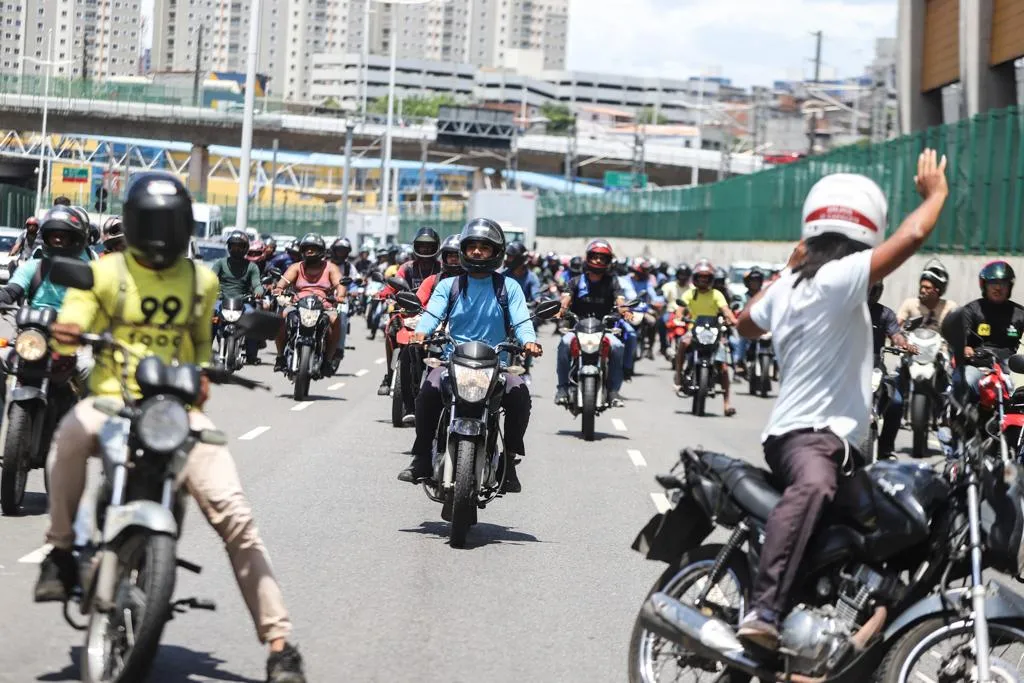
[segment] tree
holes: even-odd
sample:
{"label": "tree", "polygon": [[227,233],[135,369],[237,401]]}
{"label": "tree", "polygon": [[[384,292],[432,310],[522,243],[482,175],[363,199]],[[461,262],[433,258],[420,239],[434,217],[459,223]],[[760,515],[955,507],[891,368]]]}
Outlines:
{"label": "tree", "polygon": [[[402,99],[401,110],[403,117],[437,118],[440,106],[455,106],[459,103],[453,95],[445,93],[426,97],[418,96],[407,97]],[[387,97],[382,97],[374,100],[368,104],[368,111],[377,114],[387,114]],[[395,115],[397,116],[399,108],[397,98],[394,107]]]}
{"label": "tree", "polygon": [[575,118],[567,105],[556,103],[547,103],[541,106],[540,112],[542,116],[548,119],[547,130],[550,133],[559,133],[568,132],[571,128]]}
{"label": "tree", "polygon": [[656,117],[653,107],[648,106],[642,109],[637,116],[637,123],[640,124],[653,125],[660,125],[668,123],[668,119],[659,112]]}

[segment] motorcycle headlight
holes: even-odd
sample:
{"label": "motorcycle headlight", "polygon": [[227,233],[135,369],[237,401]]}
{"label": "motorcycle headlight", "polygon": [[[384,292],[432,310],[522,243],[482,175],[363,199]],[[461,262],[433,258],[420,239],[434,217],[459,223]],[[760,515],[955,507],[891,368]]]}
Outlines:
{"label": "motorcycle headlight", "polygon": [[593,354],[599,352],[602,336],[601,334],[591,333],[585,333],[577,335],[581,351],[585,354]]}
{"label": "motorcycle headlight", "polygon": [[44,335],[40,332],[36,330],[25,330],[18,334],[15,343],[15,350],[19,357],[29,362],[34,362],[43,358],[47,350],[47,341]]}
{"label": "motorcycle headlight", "polygon": [[240,318],[243,312],[242,310],[221,310],[221,316],[225,322],[232,323],[237,322]]}
{"label": "motorcycle headlight", "polygon": [[718,338],[718,332],[716,329],[708,327],[698,327],[695,332],[698,343],[702,345],[710,345],[715,343]]}
{"label": "motorcycle headlight", "polygon": [[492,367],[475,369],[453,364],[454,370],[454,383],[457,396],[462,400],[469,403],[477,403],[485,399],[496,368]]}
{"label": "motorcycle headlight", "polygon": [[162,395],[151,398],[145,402],[135,423],[136,434],[145,449],[164,454],[172,453],[182,446],[191,433],[187,411],[182,403],[174,399]]}
{"label": "motorcycle headlight", "polygon": [[414,316],[403,319],[403,324],[406,329],[415,330],[420,320],[421,316]]}
{"label": "motorcycle headlight", "polygon": [[306,327],[312,327],[316,325],[320,317],[321,311],[312,309],[299,308],[299,318],[301,326]]}

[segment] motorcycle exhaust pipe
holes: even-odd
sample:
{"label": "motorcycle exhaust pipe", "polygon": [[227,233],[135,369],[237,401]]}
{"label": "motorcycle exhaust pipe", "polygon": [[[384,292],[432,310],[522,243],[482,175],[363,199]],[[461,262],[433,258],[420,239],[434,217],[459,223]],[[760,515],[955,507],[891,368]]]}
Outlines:
{"label": "motorcycle exhaust pipe", "polygon": [[767,680],[775,680],[776,671],[767,667],[745,651],[743,643],[736,637],[732,627],[717,619],[708,617],[692,607],[687,606],[664,593],[659,592],[653,594],[643,605],[640,615],[641,624],[649,630],[670,641],[683,646],[697,654],[709,657],[754,676]]}

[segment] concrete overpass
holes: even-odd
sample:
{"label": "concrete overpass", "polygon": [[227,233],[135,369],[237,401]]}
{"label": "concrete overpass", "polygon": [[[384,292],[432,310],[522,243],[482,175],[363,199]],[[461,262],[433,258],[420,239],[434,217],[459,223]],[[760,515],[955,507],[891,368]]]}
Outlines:
{"label": "concrete overpass", "polygon": [[[197,107],[143,102],[85,99],[50,96],[48,107],[48,133],[73,133],[184,141],[193,144],[192,162],[208,168],[208,149],[210,145],[238,146],[241,135],[242,114]],[[269,149],[276,138],[282,151],[338,152],[343,146],[348,121],[340,117],[258,113],[254,120],[253,146]],[[717,181],[724,164],[721,152],[658,144],[646,144],[643,151],[646,171],[651,182],[663,186],[689,184],[693,166],[697,166],[701,183]],[[421,159],[424,155],[481,168],[506,166],[507,154],[484,150],[466,150],[436,144],[437,128],[433,123],[393,128],[393,156],[397,159]],[[622,140],[578,137],[575,143],[575,157],[579,176],[601,178],[606,170],[626,170],[633,164],[634,146]],[[529,134],[517,139],[519,169],[556,174],[563,173],[571,142],[569,137]],[[43,96],[0,93],[0,118],[5,129],[31,131],[40,129]],[[385,126],[379,124],[355,122],[355,146],[358,153],[379,155]],[[762,169],[760,158],[747,155],[730,155],[727,159],[729,174],[746,174]]]}

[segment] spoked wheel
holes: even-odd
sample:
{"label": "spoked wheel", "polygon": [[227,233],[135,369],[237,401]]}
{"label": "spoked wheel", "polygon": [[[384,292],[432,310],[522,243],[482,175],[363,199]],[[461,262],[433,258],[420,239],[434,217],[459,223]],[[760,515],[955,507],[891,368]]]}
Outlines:
{"label": "spoked wheel", "polygon": [[170,535],[139,532],[126,542],[119,551],[118,577],[114,597],[114,607],[107,613],[94,612],[90,615],[81,662],[82,682],[87,683],[130,683],[144,680],[155,657],[163,629],[171,614],[171,603],[175,582],[176,553],[174,540]]}
{"label": "spoked wheel", "polygon": [[[974,622],[964,621],[949,624],[941,619],[930,619],[913,628],[898,641],[879,668],[877,680],[881,683],[954,683],[979,681],[974,653]],[[1021,683],[1024,679],[1024,630],[1014,625],[990,621],[988,625],[990,642],[990,671],[992,683]]]}
{"label": "spoked wheel", "polygon": [[[749,676],[723,674],[724,666],[708,658],[700,657],[644,628],[638,616],[631,637],[629,656],[629,683],[665,683],[671,681],[685,681],[698,683],[750,681]],[[679,564],[670,566],[655,583],[648,595],[662,591],[685,604],[693,604],[704,588],[715,561],[715,557],[722,545],[701,547],[686,555]],[[709,591],[704,607],[727,624],[736,625],[743,618],[751,585],[747,568],[734,556],[727,566],[723,575]]]}

